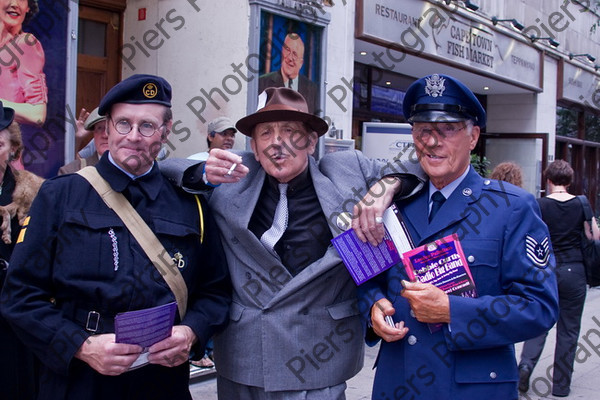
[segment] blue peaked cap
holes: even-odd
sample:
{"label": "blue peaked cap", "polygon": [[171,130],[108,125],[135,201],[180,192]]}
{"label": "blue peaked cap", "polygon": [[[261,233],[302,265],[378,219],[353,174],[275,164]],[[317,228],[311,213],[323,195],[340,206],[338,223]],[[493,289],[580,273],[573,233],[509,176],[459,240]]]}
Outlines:
{"label": "blue peaked cap", "polygon": [[102,116],[107,114],[113,105],[119,103],[141,104],[154,103],[164,105],[171,108],[172,89],[170,84],[163,78],[158,76],[145,74],[136,74],[129,77],[112,87],[101,100],[98,110],[98,114]]}
{"label": "blue peaked cap", "polygon": [[409,123],[420,122],[457,122],[471,120],[478,126],[482,128],[486,126],[486,113],[483,107],[472,91],[459,81],[453,77],[441,74],[433,74],[417,80],[409,87],[403,101],[403,113]]}

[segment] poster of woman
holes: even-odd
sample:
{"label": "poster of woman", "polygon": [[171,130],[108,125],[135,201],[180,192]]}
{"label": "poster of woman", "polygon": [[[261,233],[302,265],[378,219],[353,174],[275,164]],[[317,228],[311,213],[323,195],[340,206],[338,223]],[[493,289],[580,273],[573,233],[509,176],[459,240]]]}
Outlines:
{"label": "poster of woman", "polygon": [[15,119],[21,126],[24,145],[23,155],[14,167],[24,168],[44,177],[52,176],[64,162],[66,64],[67,28],[69,8],[69,0],[0,0],[0,100],[5,106],[15,110]]}

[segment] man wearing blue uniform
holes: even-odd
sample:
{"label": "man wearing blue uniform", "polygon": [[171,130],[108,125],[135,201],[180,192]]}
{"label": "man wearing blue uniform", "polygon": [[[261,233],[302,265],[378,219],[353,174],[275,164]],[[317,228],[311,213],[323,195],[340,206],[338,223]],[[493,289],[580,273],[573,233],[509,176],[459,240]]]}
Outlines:
{"label": "man wearing blue uniform", "polygon": [[[373,399],[458,399],[516,400],[518,375],[513,344],[540,335],[555,324],[558,312],[556,281],[548,232],[533,196],[511,184],[481,178],[470,165],[470,152],[475,146],[486,121],[485,111],[473,93],[460,82],[449,76],[435,74],[418,80],[409,87],[403,105],[404,114],[412,125],[412,133],[419,161],[429,179],[422,191],[414,197],[396,202],[416,246],[423,245],[454,233],[458,235],[477,290],[477,298],[449,295],[432,285],[419,282],[410,282],[401,263],[359,287],[362,310],[372,328],[366,336],[369,343],[382,338],[373,391]],[[442,325],[440,330],[429,330],[432,323]],[[394,326],[385,322],[386,315],[393,318]]]}
{"label": "man wearing blue uniform", "polygon": [[191,350],[202,354],[207,340],[227,321],[231,294],[230,281],[217,227],[203,199],[192,196],[171,185],[161,174],[154,160],[172,127],[171,87],[163,78],[150,75],[135,75],[114,86],[101,101],[99,113],[107,116],[108,150],[96,166],[99,174],[115,192],[122,193],[156,236],[168,254],[161,255],[168,260],[173,259],[187,288],[187,311],[182,319],[177,313],[171,336],[149,347],[149,364],[134,370],[128,370],[143,350],[140,346],[115,342],[114,318],[119,313],[172,303],[176,297],[161,274],[173,272],[157,269],[124,223],[82,176],[76,174],[60,176],[45,182],[32,206],[30,217],[24,225],[14,251],[1,299],[3,313],[24,343],[32,349],[43,363],[39,399],[190,399],[188,358]]}

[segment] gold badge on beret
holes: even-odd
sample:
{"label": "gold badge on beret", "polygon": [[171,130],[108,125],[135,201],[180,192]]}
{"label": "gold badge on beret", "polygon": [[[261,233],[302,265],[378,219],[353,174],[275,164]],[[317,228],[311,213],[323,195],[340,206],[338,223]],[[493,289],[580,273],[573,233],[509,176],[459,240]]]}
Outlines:
{"label": "gold badge on beret", "polygon": [[142,90],[144,96],[149,99],[153,98],[158,94],[158,90],[157,86],[153,83],[149,83],[145,84]]}

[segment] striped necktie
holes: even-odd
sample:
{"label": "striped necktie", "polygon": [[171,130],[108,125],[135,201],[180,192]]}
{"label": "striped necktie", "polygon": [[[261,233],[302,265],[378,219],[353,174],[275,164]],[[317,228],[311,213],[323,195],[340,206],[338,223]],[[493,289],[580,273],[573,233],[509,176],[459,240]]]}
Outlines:
{"label": "striped necktie", "polygon": [[287,193],[288,183],[280,183],[279,186],[280,197],[276,208],[272,225],[260,238],[261,243],[265,246],[265,248],[275,255],[274,247],[281,238],[287,226],[288,218]]}

